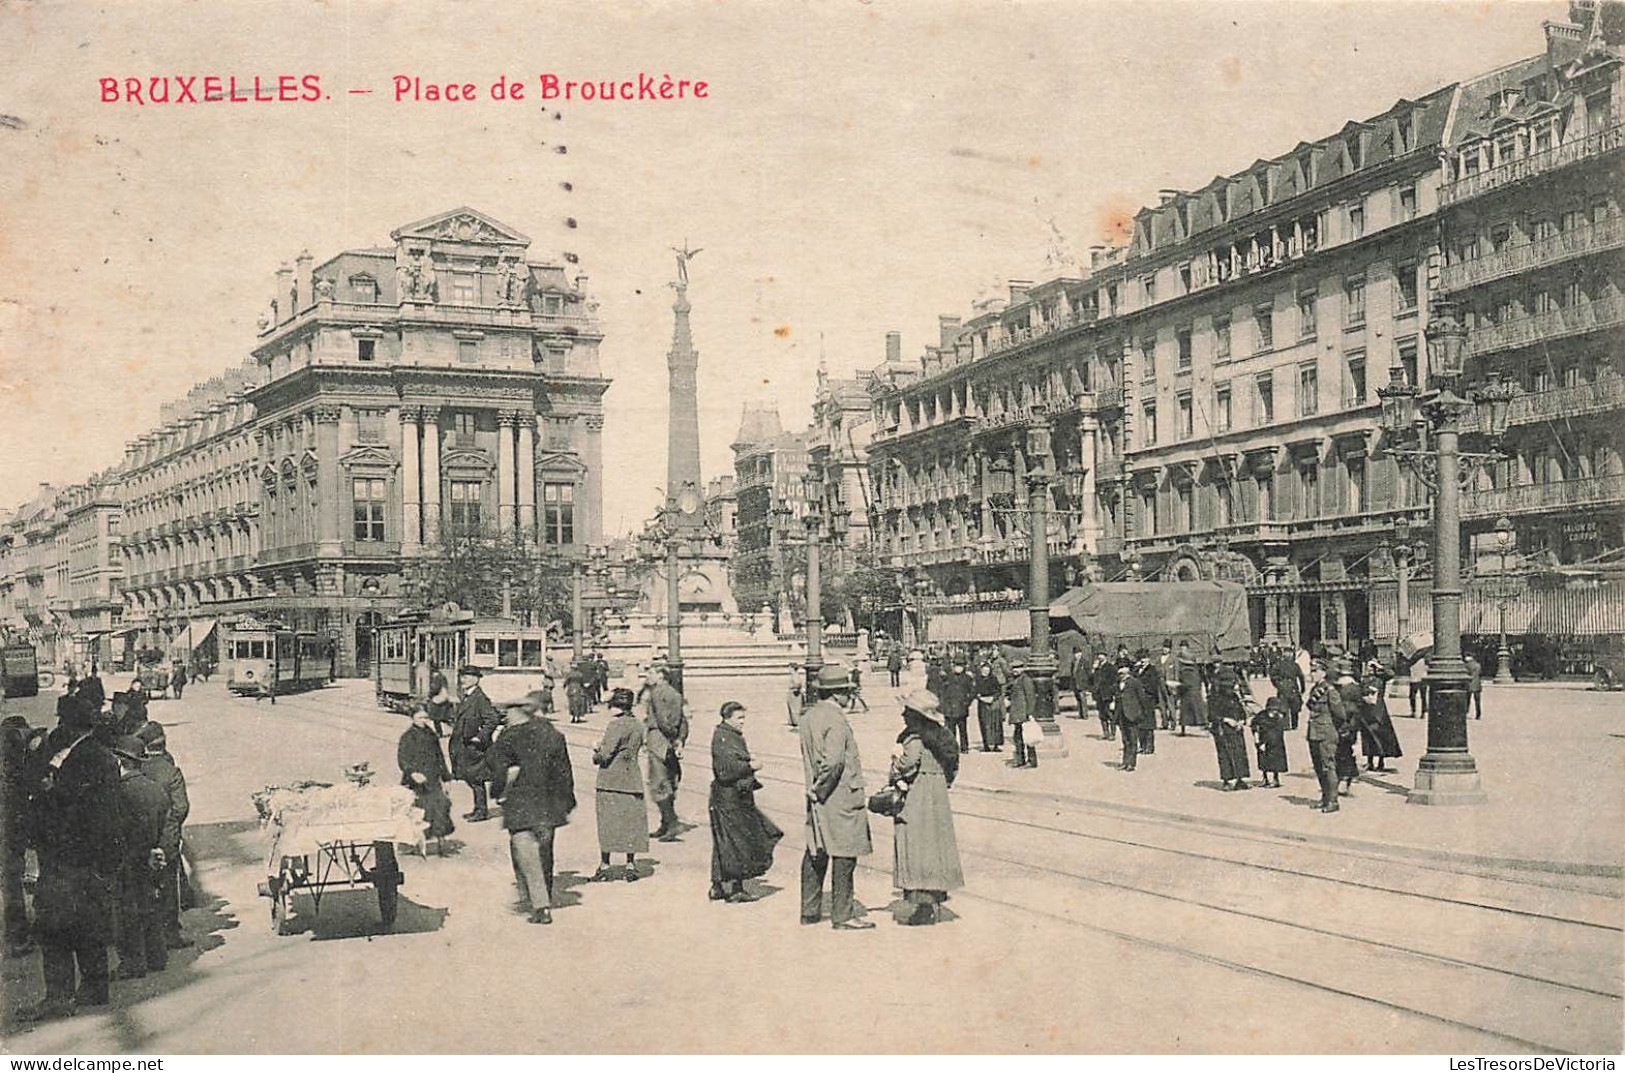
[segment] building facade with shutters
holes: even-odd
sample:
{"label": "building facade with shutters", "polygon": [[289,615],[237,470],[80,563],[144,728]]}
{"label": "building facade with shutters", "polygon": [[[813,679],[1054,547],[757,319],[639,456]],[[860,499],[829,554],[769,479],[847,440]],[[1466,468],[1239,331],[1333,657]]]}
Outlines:
{"label": "building facade with shutters", "polygon": [[[1430,299],[1464,297],[1469,309],[1470,383],[1491,375],[1515,380],[1513,463],[1478,469],[1464,509],[1476,548],[1501,512],[1518,516],[1518,543],[1562,564],[1620,549],[1618,469],[1619,237],[1619,46],[1602,42],[1581,5],[1578,25],[1547,23],[1547,51],[1525,62],[1407,101],[1192,191],[1168,191],[1137,216],[1126,248],[1096,251],[1077,277],[1011,284],[1008,298],[984,302],[969,320],[941,317],[940,338],[914,363],[902,361],[896,338],[869,379],[875,429],[869,452],[875,540],[884,557],[942,605],[1008,602],[1027,582],[1028,431],[1039,416],[1050,429],[1048,548],[1056,587],[1079,577],[1233,578],[1248,585],[1254,636],[1267,641],[1341,646],[1396,637],[1394,523],[1403,517],[1416,537],[1429,530],[1431,492],[1383,441],[1378,390],[1394,376],[1428,390],[1426,331]],[[1480,634],[1495,612],[1487,581],[1470,584],[1464,614]],[[1425,627],[1426,570],[1408,604]],[[1557,612],[1529,612],[1530,633],[1544,620],[1562,633]]]}
{"label": "building facade with shutters", "polygon": [[460,208],[396,229],[389,246],[346,251],[318,264],[307,252],[277,271],[271,302],[249,360],[162,409],[161,425],[128,445],[122,466],[64,503],[44,494],[7,522],[0,604],[2,620],[41,638],[51,631],[50,604],[71,598],[104,620],[121,611],[117,630],[135,647],[155,647],[190,657],[227,615],[245,613],[333,639],[341,674],[368,673],[373,626],[408,603],[423,567],[462,536],[501,537],[531,550],[535,558],[569,562],[602,540],[602,396],[609,385],[597,361],[601,334],[584,276],[565,263],[531,262],[526,236],[472,209]]}

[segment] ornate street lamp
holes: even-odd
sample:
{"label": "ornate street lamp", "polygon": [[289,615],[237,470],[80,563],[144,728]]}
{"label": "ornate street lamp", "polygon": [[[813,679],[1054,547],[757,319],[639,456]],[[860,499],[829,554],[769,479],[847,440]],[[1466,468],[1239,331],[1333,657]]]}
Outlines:
{"label": "ornate street lamp", "polygon": [[1466,333],[1453,302],[1436,301],[1425,332],[1431,376],[1442,385],[1424,400],[1422,409],[1434,433],[1435,506],[1434,521],[1433,645],[1428,662],[1430,696],[1427,751],[1419,762],[1415,786],[1407,800],[1421,804],[1471,804],[1486,801],[1476,763],[1469,751],[1466,717],[1469,704],[1468,673],[1461,652],[1460,609],[1461,604],[1459,438],[1461,420],[1473,405],[1454,391],[1463,372]]}
{"label": "ornate street lamp", "polygon": [[1052,462],[1051,431],[1046,412],[1036,407],[1027,428],[1026,445],[1028,492],[1030,650],[1027,668],[1034,684],[1035,700],[1034,715],[1042,732],[1042,740],[1031,744],[1054,756],[1067,756],[1066,745],[1055,716],[1055,686],[1056,662],[1052,652],[1049,624],[1050,598],[1048,533],[1048,504]]}
{"label": "ornate street lamp", "polygon": [[1496,599],[1499,618],[1499,643],[1496,656],[1497,664],[1494,680],[1496,684],[1514,684],[1514,679],[1510,669],[1511,657],[1507,632],[1507,606],[1511,595],[1507,570],[1507,554],[1515,541],[1515,528],[1510,519],[1503,515],[1496,522],[1495,531],[1500,553],[1500,569],[1497,585]]}
{"label": "ornate street lamp", "polygon": [[1408,637],[1409,608],[1409,592],[1408,587],[1412,557],[1410,522],[1408,515],[1402,513],[1394,519],[1393,527],[1394,535],[1393,553],[1397,578],[1397,604],[1395,680],[1402,696],[1408,691],[1409,680],[1409,660],[1401,663],[1398,651]]}
{"label": "ornate street lamp", "polygon": [[806,609],[805,613],[806,647],[805,671],[807,687],[802,693],[809,703],[814,698],[817,676],[823,665],[821,650],[823,620],[822,616],[820,582],[820,540],[823,521],[823,483],[819,471],[813,470],[802,480],[802,494],[805,506],[803,519],[806,535]]}

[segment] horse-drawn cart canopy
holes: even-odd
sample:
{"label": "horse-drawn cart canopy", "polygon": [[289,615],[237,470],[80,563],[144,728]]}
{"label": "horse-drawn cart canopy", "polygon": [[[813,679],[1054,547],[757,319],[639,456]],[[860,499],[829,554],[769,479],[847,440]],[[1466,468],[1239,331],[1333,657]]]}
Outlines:
{"label": "horse-drawn cart canopy", "polygon": [[1237,583],[1218,581],[1191,581],[1187,582],[1128,582],[1084,584],[1063,594],[1051,606],[1051,620],[1069,620],[1087,636],[1096,649],[1124,644],[1131,650],[1157,648],[1166,640],[1190,642],[1196,656],[1238,661],[1246,657],[1252,644],[1245,587]]}

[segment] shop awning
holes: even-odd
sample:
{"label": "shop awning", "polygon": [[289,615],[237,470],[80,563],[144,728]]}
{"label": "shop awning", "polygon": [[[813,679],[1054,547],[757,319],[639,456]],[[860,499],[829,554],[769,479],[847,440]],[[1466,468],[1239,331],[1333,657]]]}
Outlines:
{"label": "shop awning", "polygon": [[171,643],[171,648],[185,653],[189,655],[205,642],[217,627],[217,620],[213,618],[202,618],[189,621],[187,627]]}
{"label": "shop awning", "polygon": [[963,643],[979,643],[1020,640],[1030,635],[1030,614],[1025,608],[1001,608],[934,612],[929,614],[927,625],[928,640],[936,642]]}
{"label": "shop awning", "polygon": [[110,635],[113,637],[126,637],[141,633],[144,627],[138,626],[128,626],[113,630]]}

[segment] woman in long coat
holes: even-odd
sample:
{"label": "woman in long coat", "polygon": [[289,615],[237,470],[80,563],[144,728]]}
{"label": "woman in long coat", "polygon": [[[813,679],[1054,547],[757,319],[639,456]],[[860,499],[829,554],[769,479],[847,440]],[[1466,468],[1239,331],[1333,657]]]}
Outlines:
{"label": "woman in long coat", "polygon": [[600,742],[593,752],[593,759],[598,768],[595,807],[601,862],[592,879],[597,882],[611,879],[610,860],[613,853],[626,853],[625,882],[634,882],[639,878],[635,864],[635,854],[649,850],[648,818],[639,755],[644,746],[645,726],[633,713],[635,698],[630,689],[618,688],[612,694],[608,704],[611,719]]}
{"label": "woman in long coat", "polygon": [[1263,777],[1265,786],[1280,787],[1279,774],[1288,770],[1285,737],[1289,719],[1288,703],[1280,694],[1269,698],[1263,709],[1253,716],[1251,724],[1254,733],[1259,770]]}
{"label": "woman in long coat", "polygon": [[754,793],[761,785],[755,776],[761,765],[751,758],[743,735],[744,705],[732,700],[721,706],[721,719],[713,735],[711,750],[713,781],[710,789],[709,812],[713,848],[710,899],[739,903],[756,900],[743,889],[745,880],[765,875],[771,867],[774,849],[783,832],[756,807]]}
{"label": "woman in long coat", "polygon": [[1004,739],[1003,730],[1003,686],[995,674],[992,662],[985,661],[980,665],[976,678],[975,690],[977,698],[978,723],[983,748],[1001,752]]}
{"label": "woman in long coat", "polygon": [[1181,641],[1175,665],[1178,684],[1178,704],[1179,708],[1178,731],[1182,737],[1188,727],[1207,727],[1209,719],[1203,693],[1203,678],[1200,664],[1191,656],[1189,643]]}
{"label": "woman in long coat", "polygon": [[1372,674],[1363,684],[1361,701],[1358,709],[1360,738],[1367,771],[1388,771],[1385,764],[1386,758],[1397,758],[1403,755],[1384,697],[1384,679]]}
{"label": "woman in long coat", "polygon": [[1243,702],[1238,677],[1229,665],[1221,665],[1215,676],[1207,707],[1210,718],[1210,729],[1214,738],[1221,780],[1225,790],[1244,790],[1250,788],[1245,780],[1251,775],[1244,728],[1249,717]]}
{"label": "woman in long coat", "polygon": [[[397,762],[402,774],[402,784],[413,791],[415,805],[423,810],[427,826],[424,838],[435,838],[438,852],[443,853],[443,838],[455,830],[451,815],[451,803],[443,785],[451,776],[444,756],[441,751],[437,729],[426,707],[419,705],[414,708],[410,724],[398,741]],[[420,855],[425,852],[424,842],[420,840],[418,847]]]}
{"label": "woman in long coat", "polygon": [[964,886],[948,791],[957,773],[959,757],[956,741],[943,725],[936,697],[927,691],[915,691],[904,698],[904,728],[898,737],[888,781],[905,791],[903,811],[894,818],[894,886],[900,890],[913,911],[899,922],[910,925],[935,924],[938,919],[938,908],[950,891]]}

